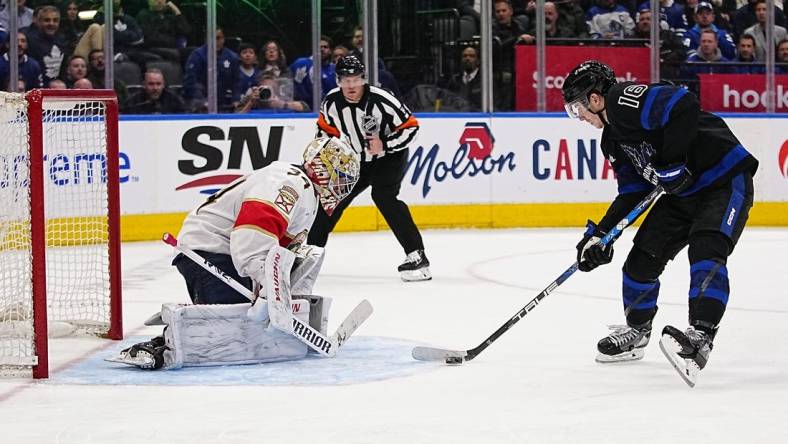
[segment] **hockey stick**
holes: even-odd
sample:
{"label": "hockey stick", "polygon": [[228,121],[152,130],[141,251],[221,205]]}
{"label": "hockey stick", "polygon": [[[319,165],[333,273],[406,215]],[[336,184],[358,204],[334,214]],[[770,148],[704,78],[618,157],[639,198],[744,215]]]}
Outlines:
{"label": "hockey stick", "polygon": [[[579,262],[575,261],[572,265],[512,317],[501,326],[478,346],[464,351],[444,349],[429,347],[415,347],[412,352],[413,359],[427,361],[443,361],[449,364],[458,364],[472,360],[538,305],[545,297],[551,293],[577,271]],[[598,245],[605,246],[614,242],[621,232],[639,217],[663,191],[662,186],[658,186],[649,194],[597,243]]]}
{"label": "hockey stick", "polygon": [[[372,313],[372,305],[366,300],[362,300],[351,312],[340,325],[335,333],[330,338],[326,338],[323,334],[313,328],[309,325],[302,322],[293,315],[292,319],[292,334],[311,348],[320,354],[327,357],[334,357],[338,349]],[[185,255],[201,267],[221,280],[251,301],[256,300],[253,292],[225,273],[209,261],[187,247],[178,244],[177,239],[169,233],[164,233],[162,239],[166,243]]]}

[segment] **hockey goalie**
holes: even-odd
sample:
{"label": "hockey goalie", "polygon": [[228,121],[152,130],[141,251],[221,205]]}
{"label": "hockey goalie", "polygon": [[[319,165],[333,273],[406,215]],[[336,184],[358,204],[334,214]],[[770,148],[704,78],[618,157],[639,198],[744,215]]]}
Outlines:
{"label": "hockey goalie", "polygon": [[[329,215],[340,201],[349,194],[358,179],[360,164],[359,156],[344,140],[333,138],[317,138],[306,147],[301,165],[276,161],[262,169],[236,180],[210,197],[186,217],[175,245],[179,252],[173,262],[184,279],[193,305],[165,304],[161,312],[145,323],[166,325],[162,335],[123,350],[110,361],[133,365],[145,369],[173,369],[178,367],[259,363],[303,358],[310,349],[331,358],[348,334],[338,332],[333,339],[327,337],[327,322],[331,299],[312,295],[312,290],[323,260],[323,249],[305,244],[308,229],[312,225],[319,203]],[[360,318],[353,320],[353,329],[371,313],[371,306]]]}

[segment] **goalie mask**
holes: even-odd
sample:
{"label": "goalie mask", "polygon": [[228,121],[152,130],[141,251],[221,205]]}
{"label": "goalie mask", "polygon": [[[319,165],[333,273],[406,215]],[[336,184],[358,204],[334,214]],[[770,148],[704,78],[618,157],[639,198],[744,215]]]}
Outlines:
{"label": "goalie mask", "polygon": [[360,174],[360,155],[344,140],[335,138],[325,137],[313,140],[307,147],[304,153],[304,166],[307,174],[318,190],[320,202],[327,214],[331,215],[341,200],[348,196],[357,182]]}

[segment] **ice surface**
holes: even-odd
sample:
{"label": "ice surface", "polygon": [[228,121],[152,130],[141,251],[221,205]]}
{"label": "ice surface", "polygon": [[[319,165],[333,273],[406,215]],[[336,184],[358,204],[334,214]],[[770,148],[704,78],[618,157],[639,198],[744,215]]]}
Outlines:
{"label": "ice surface", "polygon": [[[120,349],[124,343],[84,338],[57,339],[50,342],[52,378],[48,381],[0,380],[0,442],[4,443],[404,443],[699,443],[786,442],[788,438],[784,399],[788,398],[788,298],[785,290],[788,229],[747,229],[729,262],[732,296],[710,360],[694,389],[687,388],[652,340],[642,361],[618,365],[594,363],[596,341],[607,333],[606,324],[623,322],[620,295],[620,267],[631,244],[631,230],[617,244],[614,262],[589,274],[577,273],[474,361],[458,366],[415,362],[409,357],[411,345],[424,344],[460,349],[476,346],[571,264],[579,230],[452,230],[423,232],[434,280],[420,283],[402,283],[395,272],[404,255],[390,232],[332,235],[316,293],[334,298],[330,331],[363,298],[369,299],[376,310],[334,361],[312,358],[297,363],[205,369],[153,374],[102,362],[100,358]],[[142,326],[144,320],[165,302],[186,302],[185,287],[170,262],[172,250],[160,242],[123,244],[124,326],[128,340],[158,334],[158,328]],[[655,330],[667,323],[685,328],[687,315],[688,262],[683,252],[664,273]]]}

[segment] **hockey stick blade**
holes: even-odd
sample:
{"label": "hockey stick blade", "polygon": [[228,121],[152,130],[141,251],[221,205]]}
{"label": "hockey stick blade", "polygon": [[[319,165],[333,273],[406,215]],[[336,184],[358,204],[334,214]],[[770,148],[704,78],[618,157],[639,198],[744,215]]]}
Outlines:
{"label": "hockey stick blade", "polygon": [[461,362],[466,359],[468,355],[466,351],[459,351],[436,348],[431,347],[417,346],[412,351],[412,357],[417,360],[424,361],[440,361],[450,363],[456,363],[457,359]]}
{"label": "hockey stick blade", "polygon": [[337,348],[341,347],[359,327],[364,322],[369,318],[373,311],[372,305],[366,300],[362,300],[346,317],[338,327],[335,333],[331,336],[331,340],[335,343]]}
{"label": "hockey stick blade", "polygon": [[[546,297],[562,284],[577,271],[580,264],[576,261],[536,296],[532,299],[508,320],[476,347],[463,351],[456,351],[427,347],[416,347],[412,352],[413,359],[431,361],[443,361],[449,364],[457,364],[474,359],[495,341],[530,312]],[[613,243],[621,233],[625,229],[649,208],[654,201],[663,193],[662,186],[657,186],[597,243],[603,246]]]}

